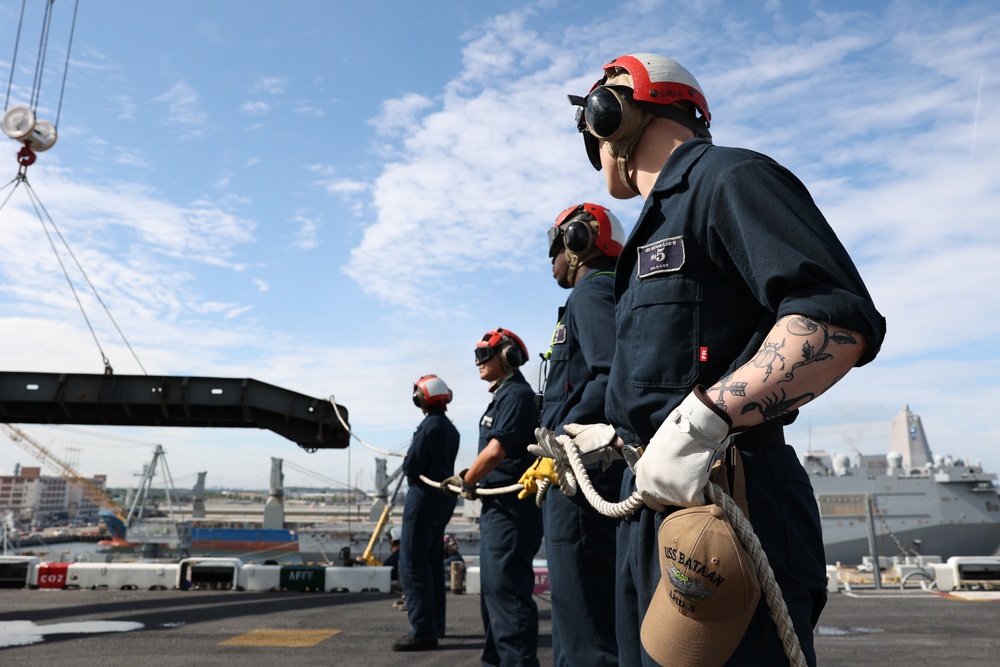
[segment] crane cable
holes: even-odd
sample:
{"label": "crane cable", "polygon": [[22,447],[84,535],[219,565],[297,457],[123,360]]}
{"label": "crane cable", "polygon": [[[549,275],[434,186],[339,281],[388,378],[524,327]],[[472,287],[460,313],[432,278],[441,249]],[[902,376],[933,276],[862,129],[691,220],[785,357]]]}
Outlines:
{"label": "crane cable", "polygon": [[19,184],[23,182],[33,207],[67,282],[100,353],[107,375],[113,374],[113,370],[76,290],[65,264],[57,248],[49,228],[45,223],[46,219],[53,229],[92,292],[145,376],[148,374],[133,348],[70,246],[23,173],[19,173],[5,188],[13,184],[11,191],[0,205],[1,212]]}
{"label": "crane cable", "polygon": [[[7,196],[0,205],[1,212],[19,185],[23,183],[36,214],[90,332],[98,348],[106,375],[113,375],[113,368],[99,341],[98,337],[48,228],[45,223],[46,219],[64,246],[89,287],[144,375],[148,374],[135,351],[66,240],[28,181],[26,173],[27,167],[34,162],[34,155],[27,143],[19,155],[20,168],[17,176],[0,190],[13,186]],[[37,111],[51,27],[53,0],[47,0],[30,99],[30,106],[33,112]],[[79,0],[75,0],[57,109],[56,120],[53,126],[57,128],[60,120],[78,11]],[[4,108],[6,112],[9,105],[24,19],[26,0],[22,3]]]}
{"label": "crane cable", "polygon": [[[51,26],[52,10],[55,0],[47,0],[39,43],[38,52],[29,105],[33,112],[37,111],[41,88]],[[53,126],[58,127],[66,84],[75,28],[78,12],[79,0],[75,0],[67,47],[65,63],[57,108],[56,120]],[[9,107],[10,99],[22,31],[27,0],[22,0],[9,77],[4,107],[5,112]]]}
{"label": "crane cable", "polygon": [[388,456],[405,457],[405,454],[383,450],[368,443],[353,432],[348,424],[343,418],[335,401],[335,398],[332,394],[328,399],[339,422],[348,433],[352,437],[365,447],[375,452]]}

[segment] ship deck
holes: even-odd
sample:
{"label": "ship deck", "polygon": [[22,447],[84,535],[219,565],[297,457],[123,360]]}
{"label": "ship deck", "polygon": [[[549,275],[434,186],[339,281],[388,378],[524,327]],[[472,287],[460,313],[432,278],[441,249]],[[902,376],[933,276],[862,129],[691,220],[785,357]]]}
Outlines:
{"label": "ship deck", "polygon": [[[13,636],[35,633],[42,638],[35,644],[0,648],[4,664],[56,664],[65,666],[146,664],[153,655],[158,667],[210,664],[222,667],[270,667],[277,663],[307,667],[315,665],[356,665],[386,667],[402,664],[433,667],[443,664],[478,664],[482,643],[478,595],[448,595],[448,633],[439,650],[404,655],[390,651],[391,641],[407,632],[406,614],[391,607],[398,595],[378,593],[328,593],[199,591],[37,590],[1,590],[0,645],[7,645]],[[1000,649],[1000,604],[995,593],[961,597],[892,589],[833,594],[815,633],[819,664],[829,667],[877,664],[886,667],[920,664],[993,664]],[[549,599],[539,596],[541,665],[552,661]],[[110,621],[142,624],[132,631],[111,632],[101,623]]]}

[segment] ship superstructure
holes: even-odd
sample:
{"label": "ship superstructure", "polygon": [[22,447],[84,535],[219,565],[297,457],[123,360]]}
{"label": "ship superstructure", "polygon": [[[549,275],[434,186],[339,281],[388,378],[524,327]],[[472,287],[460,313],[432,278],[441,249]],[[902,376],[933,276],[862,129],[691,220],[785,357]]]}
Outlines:
{"label": "ship superstructure", "polygon": [[932,454],[919,416],[906,407],[893,419],[889,453],[882,455],[831,455],[824,451],[809,451],[804,457],[803,464],[809,474],[819,504],[827,563],[859,564],[863,556],[870,555],[869,520],[879,557],[918,554],[948,556],[992,555],[1000,545],[1000,501],[993,473],[984,472],[980,464]]}

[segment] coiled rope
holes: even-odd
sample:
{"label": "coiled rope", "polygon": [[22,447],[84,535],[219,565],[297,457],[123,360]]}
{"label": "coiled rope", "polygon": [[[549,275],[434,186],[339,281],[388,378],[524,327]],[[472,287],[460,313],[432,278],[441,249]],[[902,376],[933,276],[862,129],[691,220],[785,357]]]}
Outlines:
{"label": "coiled rope", "polygon": [[[721,508],[753,564],[772,620],[776,625],[785,653],[793,667],[805,667],[807,664],[788,612],[787,606],[784,600],[767,557],[749,521],[730,496],[719,485],[709,482],[705,490],[707,499]],[[583,465],[579,446],[574,442],[571,447],[564,447],[570,465],[577,481],[583,490],[585,497],[595,510],[606,516],[617,518],[629,516],[645,505],[640,492],[636,491],[623,501],[616,503],[607,502],[593,487]]]}

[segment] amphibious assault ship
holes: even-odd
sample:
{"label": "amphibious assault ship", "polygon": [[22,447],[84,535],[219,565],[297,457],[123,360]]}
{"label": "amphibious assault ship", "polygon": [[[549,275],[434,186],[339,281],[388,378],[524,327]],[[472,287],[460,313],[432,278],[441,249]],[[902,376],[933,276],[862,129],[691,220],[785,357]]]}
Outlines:
{"label": "amphibious assault ship", "polygon": [[996,474],[984,472],[981,465],[931,453],[920,417],[905,407],[892,421],[889,452],[884,455],[857,455],[852,459],[842,454],[832,456],[824,451],[813,450],[804,454],[803,465],[809,473],[819,506],[827,563],[857,564],[870,553],[873,541],[878,556],[937,555],[944,559],[954,556],[982,556],[994,554],[1000,545],[1000,498],[995,484]]}

